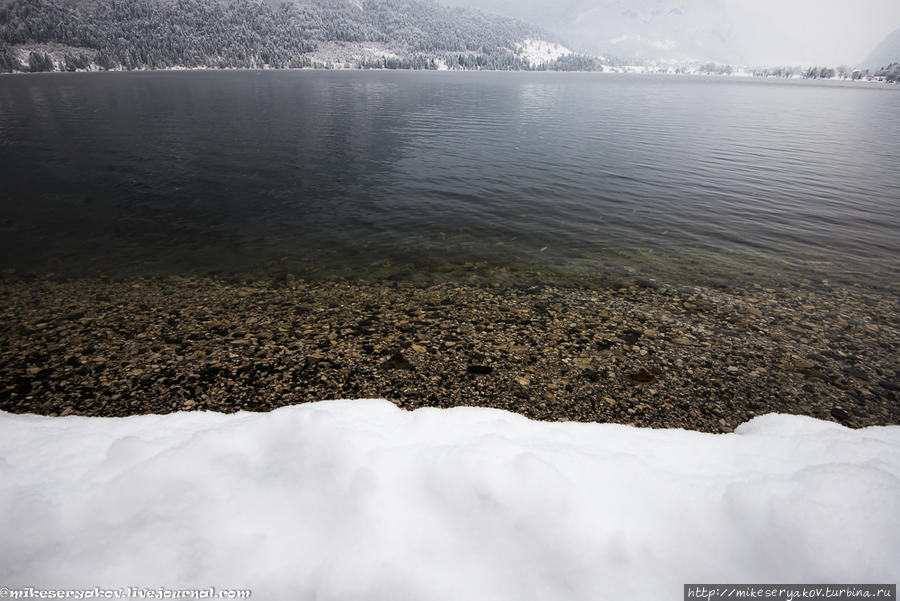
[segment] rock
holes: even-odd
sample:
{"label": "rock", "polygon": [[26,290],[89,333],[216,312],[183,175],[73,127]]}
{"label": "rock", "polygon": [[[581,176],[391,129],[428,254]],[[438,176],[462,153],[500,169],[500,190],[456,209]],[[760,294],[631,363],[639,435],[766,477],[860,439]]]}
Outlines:
{"label": "rock", "polygon": [[671,340],[672,343],[677,345],[684,346],[689,346],[693,344],[691,340],[685,337],[676,337]]}
{"label": "rock", "polygon": [[520,385],[524,387],[526,387],[530,386],[530,380],[528,377],[522,376],[517,376],[513,379]]}
{"label": "rock", "polygon": [[475,375],[487,375],[492,373],[494,369],[490,366],[484,365],[469,365],[467,368],[467,373]]}
{"label": "rock", "polygon": [[896,383],[887,380],[883,380],[879,382],[879,386],[887,390],[894,391],[900,391],[900,386]]}
{"label": "rock", "polygon": [[850,419],[849,414],[842,408],[837,406],[831,409],[830,414],[834,419],[840,422],[845,422]]}
{"label": "rock", "polygon": [[414,352],[421,353],[426,353],[427,349],[423,346],[418,344],[414,344],[410,347]]}
{"label": "rock", "polygon": [[862,380],[868,380],[868,375],[862,370],[853,366],[844,368],[843,372],[847,375],[854,378]]}
{"label": "rock", "polygon": [[639,287],[657,290],[663,287],[658,282],[652,279],[646,278],[637,278],[636,283]]}
{"label": "rock", "polygon": [[627,344],[632,345],[636,343],[641,337],[644,332],[632,329],[628,329],[617,335],[622,340]]}
{"label": "rock", "polygon": [[579,357],[572,360],[573,364],[578,367],[582,369],[586,369],[590,368],[592,363],[592,358]]}
{"label": "rock", "polygon": [[381,363],[380,368],[384,370],[401,370],[414,371],[414,366],[399,352],[392,354],[390,358]]}
{"label": "rock", "polygon": [[581,375],[590,382],[595,382],[599,381],[600,377],[599,372],[593,369],[585,369]]}
{"label": "rock", "polygon": [[645,370],[640,370],[640,371],[633,373],[627,375],[628,380],[636,384],[647,384],[652,383],[656,381],[656,376]]}

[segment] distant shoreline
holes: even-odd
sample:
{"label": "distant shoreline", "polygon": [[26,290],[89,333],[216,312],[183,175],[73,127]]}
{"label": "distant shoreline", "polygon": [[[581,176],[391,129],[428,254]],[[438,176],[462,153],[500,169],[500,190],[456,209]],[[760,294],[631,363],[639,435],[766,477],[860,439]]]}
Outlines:
{"label": "distant shoreline", "polygon": [[459,69],[402,69],[353,67],[349,68],[321,68],[317,67],[285,68],[278,69],[230,67],[221,68],[205,67],[172,67],[156,69],[121,69],[60,71],[60,70],[36,72],[22,71],[0,72],[0,76],[9,75],[76,74],[123,73],[157,73],[200,72],[204,73],[227,72],[264,72],[268,73],[289,72],[337,72],[408,73],[435,73],[536,74],[585,75],[655,77],[666,77],[708,79],[719,79],[729,81],[753,81],[798,82],[864,85],[898,85],[899,82],[871,79],[786,77],[711,73],[684,73],[599,70],[523,70]]}

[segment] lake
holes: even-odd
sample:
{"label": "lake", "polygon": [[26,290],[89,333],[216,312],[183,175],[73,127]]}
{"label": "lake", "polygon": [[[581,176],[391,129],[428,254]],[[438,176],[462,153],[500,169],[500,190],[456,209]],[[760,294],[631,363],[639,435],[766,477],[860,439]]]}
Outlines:
{"label": "lake", "polygon": [[64,276],[253,273],[408,279],[440,277],[514,279],[525,274],[628,276],[701,283],[841,281],[891,288],[897,285],[900,265],[900,88],[879,84],[565,73],[225,71],[14,75],[0,77],[0,267],[10,273]]}

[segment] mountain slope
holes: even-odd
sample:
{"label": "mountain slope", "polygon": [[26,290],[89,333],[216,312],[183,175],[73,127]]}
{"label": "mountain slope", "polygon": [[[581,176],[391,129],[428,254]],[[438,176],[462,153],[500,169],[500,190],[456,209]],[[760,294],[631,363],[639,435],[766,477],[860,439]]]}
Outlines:
{"label": "mountain slope", "polygon": [[130,0],[10,0],[0,10],[0,70],[39,70],[80,68],[90,62],[104,68],[231,67],[337,67],[437,68],[442,67],[513,69],[531,68],[529,61],[516,50],[528,39],[547,39],[549,35],[538,28],[513,19],[486,15],[476,10],[445,7],[426,0],[298,0],[291,2],[248,0]]}
{"label": "mountain slope", "polygon": [[694,60],[733,62],[739,57],[739,51],[731,29],[728,10],[725,5],[704,0],[557,0],[551,4],[543,0],[444,0],[455,5],[471,5],[475,2],[485,10],[522,19],[542,25],[557,33],[576,50],[610,56],[651,59]]}
{"label": "mountain slope", "polygon": [[620,56],[631,56],[649,59],[734,61],[736,57],[731,34],[724,11],[720,6],[686,0],[643,0],[639,2],[620,0],[594,1],[572,23],[571,33],[582,43],[599,52]]}
{"label": "mountain slope", "polygon": [[900,62],[900,29],[896,29],[877,45],[863,62],[860,67],[875,70],[893,63]]}

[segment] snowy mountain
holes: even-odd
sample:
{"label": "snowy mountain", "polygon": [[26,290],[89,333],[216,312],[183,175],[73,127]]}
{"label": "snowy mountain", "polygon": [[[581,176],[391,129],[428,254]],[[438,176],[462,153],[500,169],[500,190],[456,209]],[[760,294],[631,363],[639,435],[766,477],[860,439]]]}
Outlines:
{"label": "snowy mountain", "polygon": [[473,9],[448,7],[428,0],[296,0],[292,2],[181,0],[136,0],[125,2],[110,0],[13,0],[0,6],[0,70],[74,70],[92,66],[131,69],[184,67],[274,68],[305,67],[344,68],[461,68],[528,69],[533,63],[517,49],[530,46],[528,40],[543,42],[551,37],[544,30],[512,18],[489,15]]}
{"label": "snowy mountain", "polygon": [[[725,6],[703,0],[561,0],[555,3],[511,0],[486,0],[479,3],[481,9],[499,14],[509,15],[539,24],[558,34],[575,51],[617,57],[641,58],[651,60],[688,60],[734,62],[739,61],[740,53],[729,24],[729,17]],[[447,0],[450,4],[471,5],[470,0]]]}
{"label": "snowy mountain", "polygon": [[577,43],[600,53],[618,56],[630,56],[649,59],[690,60],[711,60],[734,63],[738,58],[733,39],[723,11],[716,5],[700,4],[694,1],[646,0],[639,2],[620,0],[592,1],[590,9],[579,13],[572,23],[570,31]]}
{"label": "snowy mountain", "polygon": [[678,62],[713,62],[759,66],[766,65],[849,65],[871,50],[872,45],[900,23],[900,3],[895,0],[867,0],[865,10],[854,10],[851,3],[812,0],[640,0],[457,0],[441,0],[456,6],[476,6],[482,10],[525,20],[559,34],[562,43],[577,52],[595,53],[619,59],[642,58],[651,61]]}
{"label": "snowy mountain", "polygon": [[866,58],[860,66],[867,69],[874,70],[884,67],[892,63],[900,62],[900,28],[890,34],[879,43]]}

